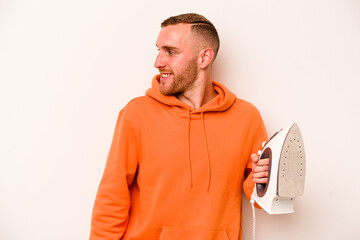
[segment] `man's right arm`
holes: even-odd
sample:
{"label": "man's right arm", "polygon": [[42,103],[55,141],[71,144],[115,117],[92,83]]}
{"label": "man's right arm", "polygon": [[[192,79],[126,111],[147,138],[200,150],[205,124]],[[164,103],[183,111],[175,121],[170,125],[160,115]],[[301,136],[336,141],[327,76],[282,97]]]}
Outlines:
{"label": "man's right arm", "polygon": [[120,113],[117,121],[111,147],[108,156],[104,172],[97,194],[95,201],[92,215],[91,226],[90,240],[120,240],[125,232],[129,219],[129,213],[131,202],[130,197],[129,188],[134,178],[137,168],[138,163],[136,135],[133,128],[124,115],[124,108]]}

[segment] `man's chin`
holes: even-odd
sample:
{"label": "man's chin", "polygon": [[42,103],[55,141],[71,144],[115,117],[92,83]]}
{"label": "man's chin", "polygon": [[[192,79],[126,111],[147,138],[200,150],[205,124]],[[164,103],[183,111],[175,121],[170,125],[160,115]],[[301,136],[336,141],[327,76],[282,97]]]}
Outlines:
{"label": "man's chin", "polygon": [[180,91],[176,91],[176,89],[170,87],[166,87],[165,85],[160,84],[160,85],[159,89],[162,94],[165,95],[173,95],[177,93],[178,92]]}
{"label": "man's chin", "polygon": [[174,94],[170,91],[166,89],[164,89],[160,87],[159,89],[162,94],[165,95],[171,95]]}

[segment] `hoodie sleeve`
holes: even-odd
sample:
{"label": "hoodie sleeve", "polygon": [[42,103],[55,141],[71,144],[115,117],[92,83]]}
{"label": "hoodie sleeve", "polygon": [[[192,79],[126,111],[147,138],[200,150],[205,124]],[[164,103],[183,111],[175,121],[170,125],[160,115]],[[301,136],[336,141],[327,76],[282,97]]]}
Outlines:
{"label": "hoodie sleeve", "polygon": [[[246,167],[245,174],[245,178],[246,178],[243,184],[243,186],[244,192],[248,199],[250,200],[255,184],[252,179],[252,163],[251,154],[256,153],[256,155],[259,150],[262,150],[262,144],[263,142],[268,140],[267,134],[262,118],[260,117],[259,123],[256,131],[255,132],[254,138],[251,151],[248,160]],[[254,205],[260,208],[257,203]]]}
{"label": "hoodie sleeve", "polygon": [[138,163],[137,152],[137,146],[136,137],[133,129],[129,122],[124,117],[124,108],[120,113],[117,121],[113,138],[102,179],[99,186],[93,209],[91,224],[90,240],[120,240],[126,230],[129,218],[129,212],[131,205],[129,188],[134,178],[137,168]]}

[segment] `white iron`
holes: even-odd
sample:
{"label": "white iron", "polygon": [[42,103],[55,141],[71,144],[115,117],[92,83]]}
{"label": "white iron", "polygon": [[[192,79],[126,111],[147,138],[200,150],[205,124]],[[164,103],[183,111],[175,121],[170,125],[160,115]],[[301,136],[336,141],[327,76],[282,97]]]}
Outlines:
{"label": "white iron", "polygon": [[300,130],[296,123],[289,127],[278,132],[273,135],[268,142],[263,142],[263,150],[258,153],[261,159],[266,158],[270,158],[269,169],[268,184],[256,184],[254,191],[254,199],[264,210],[270,214],[282,214],[294,212],[294,199],[303,194],[304,190],[305,176],[305,155],[304,144]]}

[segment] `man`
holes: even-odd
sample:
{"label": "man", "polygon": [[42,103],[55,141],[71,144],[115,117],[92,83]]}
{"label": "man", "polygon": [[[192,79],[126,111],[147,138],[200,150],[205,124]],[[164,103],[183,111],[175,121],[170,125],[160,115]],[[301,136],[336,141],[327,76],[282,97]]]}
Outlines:
{"label": "man", "polygon": [[267,161],[259,160],[256,154],[250,155],[261,149],[261,143],[267,139],[265,128],[258,110],[249,103],[239,99],[223,85],[211,80],[212,67],[219,48],[219,38],[214,25],[200,14],[183,14],[165,20],[156,43],[159,52],[154,65],[161,73],[153,78],[152,87],[147,91],[145,96],[133,99],[120,112],[104,173],[96,198],[93,211],[90,239],[123,240],[137,239],[146,240],[168,239],[172,240],[185,239],[204,240],[241,239],[241,194],[243,189],[249,199],[255,182],[267,183]]}

